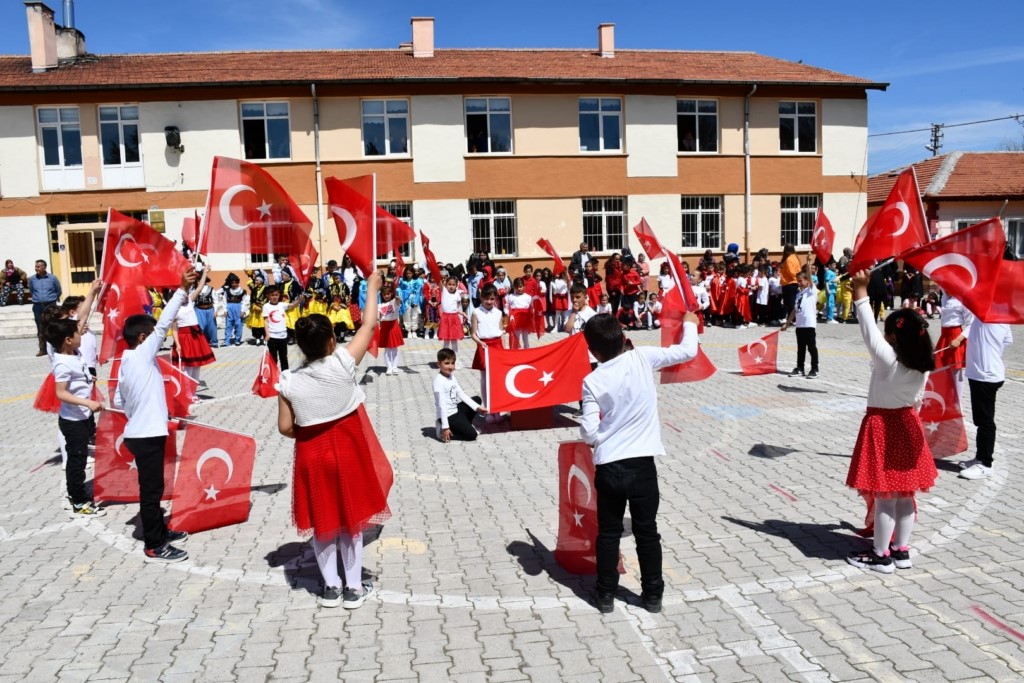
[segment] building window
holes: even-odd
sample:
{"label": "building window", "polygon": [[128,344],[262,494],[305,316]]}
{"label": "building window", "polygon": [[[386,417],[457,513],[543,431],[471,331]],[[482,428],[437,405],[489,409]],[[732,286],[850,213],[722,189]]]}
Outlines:
{"label": "building window", "polygon": [[[407,225],[413,227],[412,216],[412,206],[411,202],[385,202],[379,204],[380,207],[402,221]],[[398,249],[403,259],[408,260],[413,258],[413,246],[415,239],[403,245]],[[389,262],[394,256],[394,252],[392,250],[383,258]]]}
{"label": "building window", "polygon": [[781,101],[779,105],[779,128],[780,150],[785,151],[805,153],[816,153],[816,102],[806,102]]}
{"label": "building window", "polygon": [[486,252],[491,255],[517,255],[517,239],[516,209],[514,200],[469,200],[473,234],[473,253]]}
{"label": "building window", "polygon": [[510,104],[510,98],[493,97],[495,98],[465,98],[467,149],[469,153],[507,153],[512,151],[512,134]]}
{"label": "building window", "polygon": [[63,107],[61,108],[41,108],[37,110],[40,140],[43,153],[43,162],[45,167],[82,167],[81,137],[79,111],[77,107]]}
{"label": "building window", "polygon": [[969,218],[965,219],[955,219],[955,231],[960,231],[977,224],[982,222],[987,219],[981,218]]}
{"label": "building window", "polygon": [[365,156],[408,155],[409,124],[408,122],[409,104],[407,100],[399,99],[397,100],[363,100],[362,105],[362,125]]}
{"label": "building window", "polygon": [[582,199],[583,223],[583,240],[597,252],[621,250],[624,246],[625,224],[625,197],[594,197]]}
{"label": "building window", "polygon": [[139,107],[134,105],[126,106],[99,106],[99,111],[103,166],[121,166],[129,164],[138,164],[141,160],[140,154],[139,125]]}
{"label": "building window", "polygon": [[781,199],[781,245],[792,244],[796,246],[806,246],[810,244],[813,228],[816,221],[820,198],[816,195],[783,195]]}
{"label": "building window", "polygon": [[290,159],[290,139],[289,106],[288,102],[252,102],[241,104],[244,154],[246,159],[252,160],[267,159]]}
{"label": "building window", "polygon": [[1024,259],[1024,218],[1011,218],[1006,221],[1007,244],[1011,251],[1019,260]]}
{"label": "building window", "polygon": [[721,249],[722,239],[722,198],[717,196],[681,196],[681,245],[683,249]]}
{"label": "building window", "polygon": [[620,98],[579,98],[579,119],[580,151],[588,152],[603,151],[621,151],[621,125],[622,103]]}
{"label": "building window", "polygon": [[718,123],[717,100],[679,99],[677,103],[677,143],[679,152],[718,152]]}

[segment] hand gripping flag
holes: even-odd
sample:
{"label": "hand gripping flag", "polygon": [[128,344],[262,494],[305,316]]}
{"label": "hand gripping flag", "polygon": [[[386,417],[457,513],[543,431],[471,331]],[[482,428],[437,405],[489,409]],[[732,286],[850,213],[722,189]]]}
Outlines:
{"label": "hand gripping flag", "polygon": [[537,245],[553,258],[552,274],[556,276],[560,275],[565,269],[564,261],[560,258],[551,242],[545,238],[541,238],[537,241]]}
{"label": "hand gripping flag", "polygon": [[[557,542],[554,557],[559,566],[573,574],[592,575],[597,573],[595,547],[598,530],[597,513],[597,492],[594,485],[595,469],[592,452],[589,446],[580,441],[560,442],[558,453],[559,489],[559,521]],[[625,573],[620,556],[619,573]]]}
{"label": "hand gripping flag", "polygon": [[421,241],[425,259],[430,273],[434,280],[439,286],[443,286],[441,272],[436,259],[429,246],[430,242],[424,232],[420,231]]}
{"label": "hand gripping flag", "polygon": [[280,372],[276,363],[267,349],[262,357],[258,374],[252,386],[252,393],[263,398],[273,397],[279,395],[276,386],[280,378]]}
{"label": "hand gripping flag", "polygon": [[182,274],[191,266],[172,241],[147,224],[110,209],[108,213],[108,221],[104,239],[104,248],[101,266],[101,278],[108,287],[115,282],[123,287],[134,286],[174,287],[180,283]]}
{"label": "hand gripping flag", "polygon": [[773,374],[777,373],[777,359],[779,330],[739,348],[738,353],[742,374],[746,376],[750,375]]}
{"label": "hand gripping flag", "polygon": [[493,413],[514,410],[524,410],[556,405],[581,400],[583,380],[590,371],[590,364],[584,335],[573,335],[555,343],[538,347],[513,351],[495,347],[486,347],[486,353],[488,409]]}
{"label": "hand gripping flag", "polygon": [[[122,412],[108,409],[100,413],[97,425],[93,495],[95,500],[124,503],[139,502],[139,485],[137,469],[134,456],[124,444],[123,432],[127,423],[127,416]],[[163,474],[164,478],[164,492],[162,500],[170,500],[173,494],[177,453],[176,442],[176,422],[169,422],[168,427],[169,434],[165,446]]]}
{"label": "hand gripping flag", "polygon": [[849,272],[854,273],[870,268],[876,263],[928,242],[928,231],[920,201],[920,196],[915,172],[912,166],[899,175],[884,205],[864,223],[855,241],[853,259],[849,266]]}
{"label": "hand gripping flag", "polygon": [[811,245],[818,260],[822,263],[827,264],[833,256],[833,249],[835,238],[835,232],[830,222],[826,216],[823,210],[819,208],[818,214],[814,228],[812,232]]}
{"label": "hand gripping flag", "polygon": [[175,483],[168,528],[177,531],[197,532],[245,522],[249,516],[251,483],[255,454],[255,441],[252,437],[192,422],[187,424],[178,477]]}

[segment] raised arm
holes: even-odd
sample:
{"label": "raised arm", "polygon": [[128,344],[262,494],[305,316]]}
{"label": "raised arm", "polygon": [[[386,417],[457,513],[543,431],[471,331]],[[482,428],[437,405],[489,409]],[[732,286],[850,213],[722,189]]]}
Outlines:
{"label": "raised arm", "polygon": [[698,339],[697,324],[699,320],[694,312],[687,312],[683,319],[683,337],[679,343],[666,348],[648,347],[640,347],[639,350],[654,370],[686,362],[696,357],[698,352]]}
{"label": "raised arm", "polygon": [[174,322],[178,312],[188,296],[187,291],[196,280],[197,275],[192,267],[183,273],[179,288],[165,305],[153,332],[148,336],[138,348],[140,352],[153,359],[161,348],[168,331]]}
{"label": "raised arm", "polygon": [[358,365],[368,349],[373,338],[378,322],[378,295],[382,282],[382,277],[379,270],[375,270],[367,279],[367,292],[366,303],[362,313],[362,324],[350,342],[346,345],[346,349]]}
{"label": "raised arm", "polygon": [[864,340],[873,361],[890,366],[898,362],[893,348],[885,339],[883,335],[879,330],[870,307],[867,289],[871,271],[863,270],[852,275],[851,280],[853,287],[854,304],[857,310],[858,323]]}
{"label": "raised arm", "polygon": [[86,297],[76,310],[76,319],[78,323],[79,334],[84,333],[88,325],[88,319],[92,312],[92,307],[96,296],[102,285],[101,279],[94,280]]}
{"label": "raised arm", "polygon": [[195,287],[188,295],[189,300],[194,302],[207,282],[209,273],[209,265],[204,269],[201,277],[199,277],[198,281],[193,280],[195,283]]}

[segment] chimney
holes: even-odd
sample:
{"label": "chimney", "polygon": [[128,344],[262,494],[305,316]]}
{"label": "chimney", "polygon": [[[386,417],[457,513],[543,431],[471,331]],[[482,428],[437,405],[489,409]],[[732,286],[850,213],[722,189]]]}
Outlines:
{"label": "chimney", "polygon": [[413,56],[418,58],[423,57],[434,57],[434,17],[411,17],[412,33],[412,50]]}
{"label": "chimney", "polygon": [[31,64],[33,72],[39,73],[58,66],[57,44],[53,10],[42,2],[34,0],[25,0],[30,46]]}
{"label": "chimney", "polygon": [[603,23],[598,26],[599,42],[599,53],[601,57],[614,58],[614,23]]}
{"label": "chimney", "polygon": [[63,8],[64,28],[75,28],[74,9],[74,0],[63,0]]}

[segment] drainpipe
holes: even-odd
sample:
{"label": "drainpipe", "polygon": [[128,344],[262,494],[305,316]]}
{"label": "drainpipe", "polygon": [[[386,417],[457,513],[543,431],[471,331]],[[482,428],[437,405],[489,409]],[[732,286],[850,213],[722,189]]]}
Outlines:
{"label": "drainpipe", "polygon": [[313,123],[316,189],[317,203],[317,224],[320,258],[323,262],[323,225],[325,221],[322,192],[322,174],[319,137],[319,116],[318,101],[315,83],[311,83],[311,92],[313,108]]}
{"label": "drainpipe", "polygon": [[745,222],[744,249],[747,261],[750,261],[750,239],[752,223],[751,184],[750,155],[750,140],[749,136],[750,120],[750,99],[758,89],[756,82],[749,93],[745,96],[744,109],[744,160],[745,182]]}

